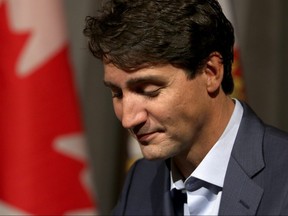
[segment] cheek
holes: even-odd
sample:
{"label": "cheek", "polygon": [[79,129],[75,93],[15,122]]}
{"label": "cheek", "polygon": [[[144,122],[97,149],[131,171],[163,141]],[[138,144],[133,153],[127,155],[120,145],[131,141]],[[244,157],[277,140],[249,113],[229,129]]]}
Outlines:
{"label": "cheek", "polygon": [[150,121],[151,119],[157,124],[159,124],[163,126],[168,129],[169,128],[173,127],[178,124],[178,120],[180,115],[181,115],[181,109],[179,109],[179,101],[175,98],[165,98],[163,97],[156,102],[152,104],[149,104],[148,108],[147,109],[150,117]]}
{"label": "cheek", "polygon": [[179,114],[179,111],[181,111],[183,100],[180,99],[180,95],[175,92],[165,92],[165,94],[162,94],[158,99],[151,102],[146,102],[147,108],[148,112],[149,110],[150,115],[154,117],[158,120],[162,122],[167,122],[175,120],[175,116]]}

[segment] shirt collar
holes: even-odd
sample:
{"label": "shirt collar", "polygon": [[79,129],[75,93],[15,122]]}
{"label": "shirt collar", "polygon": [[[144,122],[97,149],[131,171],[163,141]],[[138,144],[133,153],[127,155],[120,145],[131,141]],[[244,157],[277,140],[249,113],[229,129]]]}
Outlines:
{"label": "shirt collar", "polygon": [[[204,158],[198,166],[186,180],[186,181],[192,176],[212,184],[221,187],[223,187],[226,172],[231,153],[236,137],[242,117],[243,113],[243,108],[238,100],[234,99],[235,103],[235,107],[229,122],[220,138],[219,139]],[[183,181],[180,177],[181,175],[175,166],[174,168],[172,163],[170,174],[171,178],[171,189],[175,188],[179,189],[183,189],[185,185]]]}

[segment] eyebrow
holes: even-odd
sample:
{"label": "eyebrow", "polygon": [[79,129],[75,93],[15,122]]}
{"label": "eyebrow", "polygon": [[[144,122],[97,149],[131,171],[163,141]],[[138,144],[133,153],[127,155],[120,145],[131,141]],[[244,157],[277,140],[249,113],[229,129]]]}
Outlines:
{"label": "eyebrow", "polygon": [[[143,84],[152,82],[152,83],[157,85],[161,85],[165,84],[165,78],[163,81],[163,77],[157,76],[145,76],[143,77],[138,77],[129,79],[126,83],[127,86],[130,87],[140,84]],[[121,88],[119,87],[113,83],[112,82],[103,80],[103,82],[106,87],[113,88]]]}
{"label": "eyebrow", "polygon": [[108,81],[103,80],[103,82],[106,87],[113,88],[120,88],[118,87],[114,84]]}
{"label": "eyebrow", "polygon": [[165,78],[163,81],[163,77],[157,76],[143,76],[145,77],[141,77],[133,78],[127,81],[127,86],[133,86],[139,84],[143,84],[152,82],[154,84],[161,85],[165,83]]}

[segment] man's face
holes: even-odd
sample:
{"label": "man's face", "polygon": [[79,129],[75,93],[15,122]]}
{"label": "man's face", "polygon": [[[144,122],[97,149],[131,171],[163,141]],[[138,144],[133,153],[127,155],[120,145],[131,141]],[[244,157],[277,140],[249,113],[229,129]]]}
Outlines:
{"label": "man's face", "polygon": [[207,135],[203,130],[209,119],[209,109],[211,109],[208,102],[208,95],[206,87],[206,78],[205,73],[199,73],[194,79],[189,79],[183,70],[170,65],[146,68],[133,72],[126,72],[110,64],[105,65],[104,82],[112,91],[113,105],[117,117],[121,122],[124,128],[128,129],[131,133],[139,142],[144,157],[148,159],[165,159],[180,154],[189,152],[190,148],[202,138]]}

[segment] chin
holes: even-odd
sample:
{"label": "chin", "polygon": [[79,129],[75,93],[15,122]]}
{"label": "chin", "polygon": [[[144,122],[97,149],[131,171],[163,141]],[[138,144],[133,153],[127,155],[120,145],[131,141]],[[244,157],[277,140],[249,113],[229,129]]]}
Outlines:
{"label": "chin", "polygon": [[163,153],[161,154],[153,152],[148,152],[142,151],[143,155],[145,159],[153,161],[154,160],[165,160],[171,157],[170,156],[170,155],[163,154]]}
{"label": "chin", "polygon": [[148,144],[150,145],[141,145],[140,143],[141,152],[145,159],[150,160],[165,160],[172,157],[177,153],[175,148],[171,148],[171,146],[167,145],[162,145],[158,143],[157,144],[153,143]]}

